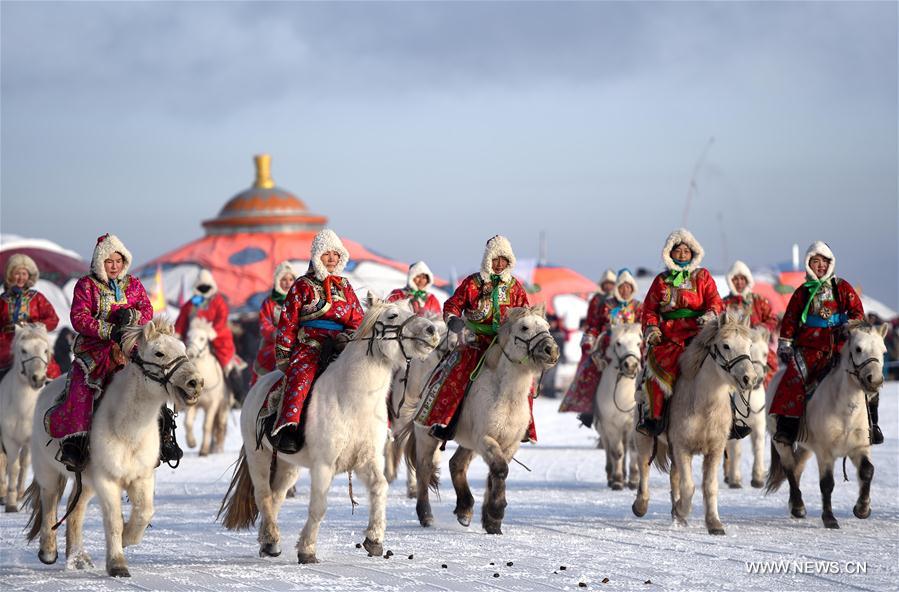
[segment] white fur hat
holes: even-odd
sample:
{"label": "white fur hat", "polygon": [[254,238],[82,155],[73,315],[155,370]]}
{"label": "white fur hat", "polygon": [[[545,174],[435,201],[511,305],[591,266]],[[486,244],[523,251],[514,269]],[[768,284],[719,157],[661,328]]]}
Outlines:
{"label": "white fur hat", "polygon": [[93,274],[103,282],[108,282],[109,279],[106,273],[104,265],[104,261],[114,253],[118,252],[122,256],[124,263],[122,271],[118,277],[123,278],[128,273],[132,260],[132,256],[121,241],[116,235],[106,234],[97,239],[97,243],[94,250],[91,263],[91,270]]}
{"label": "white fur hat", "polygon": [[[726,280],[731,293],[737,295],[745,297],[751,292],[754,285],[754,278],[749,268],[743,261],[736,260],[726,275]],[[737,291],[734,286],[733,278],[737,276],[742,276],[746,278],[747,283],[742,293]]]}
{"label": "white fur hat", "polygon": [[506,268],[500,275],[504,283],[511,278],[513,270],[515,266],[516,260],[511,244],[507,238],[501,235],[496,235],[487,241],[482,261],[480,273],[482,279],[489,282],[492,274],[492,262],[495,257],[504,257],[510,262]]}
{"label": "white fur hat", "polygon": [[597,285],[601,287],[604,282],[608,282],[617,283],[617,276],[614,270],[610,268],[605,270],[597,282]]}
{"label": "white fur hat", "polygon": [[[704,250],[689,230],[680,228],[673,231],[668,237],[662,250],[662,257],[665,264],[669,270],[676,271],[685,270],[691,272],[699,267],[704,256]],[[691,250],[693,255],[692,259],[688,265],[682,268],[675,263],[671,256],[671,252],[678,244],[686,244]]]}
{"label": "white fur hat", "polygon": [[[212,273],[208,270],[204,268],[199,273],[193,284],[193,294],[202,296],[205,298],[210,298],[218,291],[217,284]],[[210,290],[204,293],[199,291],[197,288],[202,285],[207,285],[212,286]]]}
{"label": "white fur hat", "polygon": [[329,276],[327,269],[320,259],[322,254],[331,251],[339,253],[339,261],[334,271],[333,275],[340,276],[349,261],[349,253],[336,233],[332,229],[325,228],[318,232],[312,243],[310,265],[314,272],[315,277],[320,281],[324,281]]}
{"label": "white fur hat", "polygon": [[29,276],[24,287],[28,289],[33,287],[39,278],[39,271],[37,266],[33,259],[27,255],[20,253],[16,253],[11,256],[7,263],[5,273],[5,288],[10,289],[14,284],[12,277],[13,272],[19,268],[23,268],[28,272]]}
{"label": "white fur hat", "polygon": [[273,287],[274,291],[280,294],[286,294],[286,292],[280,288],[280,281],[284,276],[289,275],[296,277],[296,273],[290,262],[285,260],[277,265],[273,277]]}
{"label": "white fur hat", "polygon": [[410,266],[409,269],[407,279],[407,287],[413,290],[419,290],[414,281],[414,278],[421,274],[428,276],[428,282],[424,289],[425,291],[433,285],[433,274],[430,269],[424,261],[418,261]]}
{"label": "white fur hat", "polygon": [[816,275],[812,270],[810,266],[810,259],[815,255],[820,255],[826,258],[830,261],[827,271],[824,276],[819,279],[826,280],[832,278],[835,272],[835,258],[833,253],[826,243],[822,241],[814,241],[809,247],[806,253],[805,264],[808,279],[818,279]]}
{"label": "white fur hat", "polygon": [[[614,291],[615,298],[622,302],[628,302],[636,296],[638,289],[637,282],[629,270],[623,269],[618,274]],[[618,288],[624,284],[630,284],[633,289],[631,296],[628,298],[624,298],[620,293]]]}

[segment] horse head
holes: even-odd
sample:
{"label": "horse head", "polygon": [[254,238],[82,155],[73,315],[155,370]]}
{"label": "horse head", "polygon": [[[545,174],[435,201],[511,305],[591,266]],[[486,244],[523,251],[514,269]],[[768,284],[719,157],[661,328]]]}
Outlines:
{"label": "horse head", "polygon": [[691,367],[694,376],[707,357],[712,358],[720,371],[728,378],[740,392],[749,392],[757,382],[757,371],[753,364],[752,349],[754,333],[750,326],[750,320],[748,316],[741,318],[727,310],[715,319],[707,322],[688,349],[692,351],[693,356],[688,356],[684,361],[687,368]]}
{"label": "horse head", "polygon": [[217,334],[211,322],[200,317],[195,317],[191,322],[185,340],[187,355],[192,360],[197,358],[210,347],[210,343],[216,339]]}
{"label": "horse head", "polygon": [[12,346],[14,354],[13,364],[14,368],[31,387],[35,389],[41,388],[47,381],[47,370],[50,359],[49,338],[45,326],[41,323],[30,323],[16,326]]}
{"label": "horse head", "polygon": [[751,349],[751,359],[756,371],[756,378],[755,382],[752,386],[753,390],[759,388],[762,384],[769,370],[768,361],[768,357],[770,334],[766,328],[761,327],[753,329],[753,333]]}
{"label": "horse head", "polygon": [[610,366],[624,376],[628,378],[635,378],[641,367],[643,339],[640,325],[633,323],[612,326],[609,337],[609,345],[605,352],[604,367]]}
{"label": "horse head", "polygon": [[196,405],[203,390],[204,381],[198,370],[186,355],[185,345],[175,336],[173,325],[166,319],[157,317],[145,325],[128,327],[125,332],[122,348],[125,352],[132,352],[131,360],[140,370],[150,386],[155,384],[165,392],[165,398],[176,398],[186,406]]}
{"label": "horse head", "polygon": [[499,329],[497,340],[501,353],[511,361],[522,364],[531,363],[544,370],[554,366],[558,361],[560,354],[559,348],[549,330],[549,325],[546,319],[544,304],[533,307],[512,308]]}
{"label": "horse head", "polygon": [[867,322],[857,321],[846,325],[847,340],[844,344],[841,365],[847,372],[857,380],[864,391],[872,394],[878,391],[884,382],[883,367],[883,361],[886,348],[884,340],[889,328],[886,324],[875,327]]}
{"label": "horse head", "polygon": [[376,352],[392,361],[398,366],[404,365],[407,361],[413,358],[423,359],[434,350],[440,340],[438,330],[432,322],[425,318],[414,314],[409,306],[401,302],[389,303],[374,299],[353,339],[354,342],[364,343],[367,348],[366,353],[372,356]]}

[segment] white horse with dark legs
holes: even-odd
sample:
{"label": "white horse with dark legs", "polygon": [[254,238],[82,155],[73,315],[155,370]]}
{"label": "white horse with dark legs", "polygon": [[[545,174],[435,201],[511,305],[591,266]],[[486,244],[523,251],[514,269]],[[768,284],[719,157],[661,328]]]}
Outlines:
{"label": "white horse with dark legs", "polygon": [[327,494],[336,473],[353,472],[368,486],[370,500],[369,521],[363,545],[371,555],[382,556],[385,529],[387,484],[384,474],[384,451],[387,435],[387,414],[385,402],[394,371],[405,366],[407,357],[423,358],[438,344],[438,331],[430,321],[412,314],[407,306],[374,302],[354,337],[335,361],[330,364],[313,385],[305,411],[305,446],[295,454],[278,453],[274,464],[271,444],[264,435],[257,447],[257,418],[271,387],[284,374],[277,370],[261,377],[250,391],[242,407],[241,426],[244,444],[230,486],[219,510],[227,529],[250,528],[261,511],[262,517],[258,538],[261,556],[278,556],[281,552],[277,518],[287,490],[296,480],[300,465],[310,468],[311,486],[308,517],[296,547],[300,564],[316,563],[316,541],[327,503]]}
{"label": "white horse with dark legs", "polygon": [[[83,546],[83,519],[88,502],[96,494],[100,500],[106,539],[106,569],[109,576],[130,576],[123,547],[139,543],[152,516],[156,468],[159,464],[160,452],[159,416],[161,406],[172,399],[188,405],[195,404],[203,388],[203,379],[186,356],[184,345],[176,338],[170,322],[157,318],[142,327],[131,327],[126,330],[124,350],[129,351],[136,345],[131,362],[114,376],[93,416],[90,437],[90,457],[82,474],[83,491],[77,499],[69,498],[75,504],[66,520],[66,554],[68,567],[82,569],[93,565]],[[43,389],[39,396],[34,415],[31,445],[34,465],[34,479],[26,492],[32,508],[28,541],[40,535],[39,559],[46,564],[55,563],[58,557],[55,527],[58,503],[71,473],[56,458],[59,451],[59,440],[49,443],[43,422],[46,413],[62,395],[66,382],[65,378],[59,378]],[[123,524],[122,503],[123,491],[133,505],[128,521]]]}
{"label": "white horse with dark legs", "polygon": [[[747,396],[737,392],[732,393],[736,419],[746,424],[751,430],[749,437],[753,454],[753,464],[751,482],[752,488],[762,488],[765,482],[766,472],[764,455],[765,451],[764,447],[766,430],[765,397],[764,380],[769,370],[767,362],[770,334],[765,328],[755,328],[756,333],[751,350],[751,356],[756,368],[757,377],[755,386]],[[741,439],[728,439],[724,464],[724,481],[733,489],[742,488],[741,461]]]}
{"label": "white horse with dark legs", "polygon": [[197,404],[187,408],[184,419],[184,427],[187,445],[192,448],[198,446],[192,430],[198,409],[202,409],[204,413],[202,440],[198,456],[207,456],[210,452],[217,453],[223,452],[229,411],[231,407],[231,392],[219,362],[212,352],[211,345],[217,334],[210,321],[196,316],[190,324],[185,341],[188,356],[204,379],[204,389]]}
{"label": "white horse with dark legs", "polygon": [[[391,432],[385,451],[385,475],[389,484],[395,479],[408,442],[408,437],[400,438],[398,433],[409,434],[409,430],[403,430],[412,421],[421,398],[421,394],[432,373],[441,359],[456,346],[457,334],[448,332],[445,322],[435,316],[435,318],[426,317],[433,322],[438,331],[440,338],[439,345],[432,353],[422,360],[413,359],[410,364],[407,378],[404,370],[397,372],[394,377],[388,402],[392,423]],[[407,475],[406,484],[407,497],[414,499],[417,495],[417,482],[414,464],[406,462]]]}
{"label": "white horse with dark legs", "polygon": [[[887,325],[881,325],[879,329],[863,322],[850,322],[846,328],[848,337],[835,366],[822,380],[807,403],[799,437],[794,447],[772,441],[771,462],[767,483],[767,492],[777,491],[785,479],[790,485],[789,505],[792,517],[803,518],[806,512],[799,485],[806,461],[814,453],[818,462],[822,503],[822,520],[827,528],[839,529],[839,524],[833,513],[831,497],[834,486],[833,466],[838,457],[848,457],[856,468],[859,482],[859,495],[852,512],[858,519],[867,519],[871,511],[870,489],[875,469],[871,461],[870,425],[867,404],[868,399],[876,395],[883,383],[883,357],[886,351],[884,339],[888,329]],[[779,376],[768,386],[768,407],[777,387]],[[774,416],[769,416],[769,429],[774,432]]]}
{"label": "white horse with dark legs", "polygon": [[[666,432],[658,438],[657,466],[665,470],[665,454],[671,462],[670,473],[672,516],[678,524],[685,525],[692,508],[692,499],[695,488],[692,473],[692,456],[703,454],[703,499],[705,507],[705,524],[710,534],[722,535],[725,531],[718,514],[718,469],[721,465],[726,444],[732,426],[731,392],[735,390],[748,391],[758,378],[750,355],[755,332],[749,328],[749,319],[739,320],[728,312],[707,323],[682,354],[679,363],[681,372],[669,402],[669,414]],[[639,453],[640,483],[632,509],[636,516],[644,516],[649,500],[648,476],[649,462],[654,447],[652,438],[637,434],[637,444]]]}
{"label": "white horse with dark legs", "polygon": [[[543,304],[536,307],[511,309],[500,327],[496,340],[485,353],[483,364],[462,405],[454,438],[459,446],[449,463],[457,500],[454,512],[460,524],[468,527],[472,520],[474,501],[467,480],[467,470],[475,454],[480,455],[488,466],[489,472],[482,510],[482,525],[489,534],[502,534],[501,527],[506,505],[505,487],[510,463],[526,433],[530,417],[528,398],[532,387],[541,372],[557,363],[559,356],[559,348],[550,334]],[[407,456],[416,465],[418,502],[416,508],[420,524],[426,527],[434,524],[427,488],[437,482],[436,460],[440,441],[429,435],[428,428],[414,423],[406,427],[406,431],[414,430],[414,437],[407,448]]]}
{"label": "white horse with dark legs", "polygon": [[26,477],[31,461],[31,439],[32,419],[39,391],[47,380],[47,371],[50,358],[49,338],[44,324],[30,324],[16,328],[12,344],[12,366],[0,384],[0,434],[2,438],[2,452],[6,457],[6,466],[0,478],[0,496],[5,495],[5,512],[18,512],[18,498],[24,495]]}
{"label": "white horse with dark legs", "polygon": [[595,351],[592,358],[603,373],[596,390],[594,408],[594,426],[605,447],[607,484],[613,490],[622,490],[625,483],[625,464],[629,459],[629,479],[626,486],[635,490],[639,479],[634,439],[636,378],[641,368],[643,339],[640,324],[624,324],[612,327],[609,339],[609,344],[604,356]]}

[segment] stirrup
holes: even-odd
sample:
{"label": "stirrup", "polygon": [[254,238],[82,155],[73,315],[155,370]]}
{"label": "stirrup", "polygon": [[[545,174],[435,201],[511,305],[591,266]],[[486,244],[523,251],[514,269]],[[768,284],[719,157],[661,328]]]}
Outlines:
{"label": "stirrup", "polygon": [[800,420],[800,418],[789,417],[785,416],[778,416],[776,427],[776,431],[772,439],[776,442],[789,446],[793,446],[797,440]]}
{"label": "stirrup", "polygon": [[748,436],[751,432],[752,428],[741,421],[740,422],[734,421],[732,424],[730,432],[728,439],[740,440]]}
{"label": "stirrup", "polygon": [[272,434],[274,427],[276,415],[272,415],[272,419],[270,424],[264,428],[266,435],[274,450],[286,454],[293,454],[298,452],[303,448],[304,440],[299,431],[299,426],[287,426],[283,428],[276,434]]}
{"label": "stirrup", "polygon": [[64,465],[69,472],[81,473],[86,466],[89,456],[88,451],[89,443],[88,436],[83,435],[67,438],[61,442],[59,451],[56,456],[56,460]]}
{"label": "stirrup", "polygon": [[183,455],[183,451],[177,443],[175,430],[176,430],[175,416],[173,411],[164,405],[161,409],[159,418],[160,440],[160,463],[164,462],[172,468],[177,468]]}
{"label": "stirrup", "polygon": [[874,445],[884,444],[884,437],[882,432],[879,426],[876,423],[871,425],[870,429],[871,437],[871,443]]}

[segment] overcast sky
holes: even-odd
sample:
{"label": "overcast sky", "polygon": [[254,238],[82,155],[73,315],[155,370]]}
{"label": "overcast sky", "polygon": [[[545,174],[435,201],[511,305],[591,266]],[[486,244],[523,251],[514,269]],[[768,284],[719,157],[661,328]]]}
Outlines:
{"label": "overcast sky", "polygon": [[200,223],[253,181],[252,154],[270,152],[276,184],[295,193],[340,233],[401,260],[426,259],[439,275],[478,266],[485,240],[496,233],[508,234],[519,257],[535,257],[541,229],[548,235],[549,259],[595,278],[605,266],[660,267],[660,248],[668,232],[682,223],[691,173],[712,136],[714,141],[698,174],[688,225],[706,248],[708,267],[721,272],[737,257],[754,267],[789,260],[791,244],[825,239],[837,255],[837,273],[893,307],[899,304],[897,212],[897,4],[893,2],[705,3],[189,3],[2,3],[2,231],[51,239],[88,256],[99,233],[119,233],[140,263],[203,235]]}

